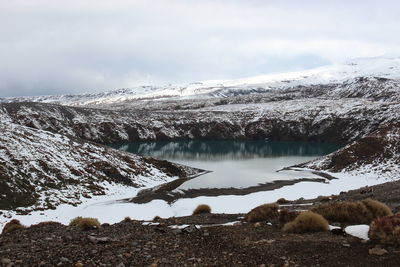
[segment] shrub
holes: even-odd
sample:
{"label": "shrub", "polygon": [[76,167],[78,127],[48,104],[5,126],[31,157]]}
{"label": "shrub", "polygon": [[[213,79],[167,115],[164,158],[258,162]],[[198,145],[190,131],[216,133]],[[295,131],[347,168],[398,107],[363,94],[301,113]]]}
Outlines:
{"label": "shrub", "polygon": [[320,215],[310,211],[304,211],[306,212],[301,212],[296,218],[294,221],[285,224],[283,228],[283,232],[297,233],[316,232],[329,230],[329,226],[328,222],[325,218]]}
{"label": "shrub", "polygon": [[372,216],[373,219],[390,215],[394,215],[393,214],[390,208],[385,204],[379,201],[374,200],[370,199],[364,199],[366,200],[362,200],[362,202],[367,208],[370,212]]}
{"label": "shrub", "polygon": [[277,220],[279,217],[278,209],[279,207],[276,203],[273,203],[269,204],[264,204],[253,209],[248,213],[245,216],[245,221],[250,222],[257,222],[266,221],[271,220],[269,221]]}
{"label": "shrub", "polygon": [[379,218],[375,219],[370,225],[369,236],[372,241],[376,241],[385,244],[400,244],[400,214],[395,214],[397,215],[386,216]]}
{"label": "shrub", "polygon": [[80,216],[71,220],[69,224],[71,226],[79,228],[83,230],[88,230],[93,229],[100,228],[100,224],[98,220],[96,218],[92,218],[86,217],[87,218],[81,217]]}
{"label": "shrub", "polygon": [[289,210],[285,208],[286,209],[281,209],[279,212],[279,222],[282,226],[283,225],[294,220],[299,214],[299,212],[297,211],[289,211]]}
{"label": "shrub", "polygon": [[289,201],[284,198],[279,198],[276,202],[279,204],[287,204]]}
{"label": "shrub", "polygon": [[25,228],[25,226],[21,224],[19,220],[15,219],[14,219],[7,223],[6,223],[2,231],[2,234],[7,233],[8,233],[21,229]]}
{"label": "shrub", "polygon": [[392,213],[389,207],[382,203],[381,202],[369,199],[355,202],[337,202],[319,205],[310,210],[314,212],[320,214],[328,220],[333,222],[350,223],[365,223],[369,224],[375,218],[387,215],[391,215]]}
{"label": "shrub", "polygon": [[346,202],[337,202],[326,204],[316,206],[310,210],[321,215],[328,220],[333,222],[350,223],[369,223],[371,219],[371,215],[370,213],[363,203],[359,202],[350,202],[344,201]]}
{"label": "shrub", "polygon": [[203,204],[199,205],[198,205],[196,209],[193,211],[193,215],[199,214],[210,213],[211,213],[211,209],[209,205]]}
{"label": "shrub", "polygon": [[126,216],[123,220],[123,222],[131,222],[131,218],[128,216]]}
{"label": "shrub", "polygon": [[157,215],[157,217],[156,215],[153,219],[154,222],[157,222],[163,219],[161,217]]}

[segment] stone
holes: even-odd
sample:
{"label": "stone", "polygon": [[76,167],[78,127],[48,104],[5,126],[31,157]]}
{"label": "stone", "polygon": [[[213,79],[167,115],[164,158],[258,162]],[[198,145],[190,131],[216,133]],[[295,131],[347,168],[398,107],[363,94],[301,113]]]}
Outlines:
{"label": "stone", "polygon": [[271,244],[275,242],[275,240],[271,239],[263,239],[253,242],[256,244],[264,243]]}
{"label": "stone", "polygon": [[184,228],[183,231],[190,233],[195,231],[198,230],[196,226],[195,225],[191,225],[189,226]]}
{"label": "stone", "polygon": [[100,238],[89,235],[88,238],[92,243],[97,244],[103,244],[115,241],[114,239],[107,237],[100,237]]}
{"label": "stone", "polygon": [[381,256],[388,253],[389,252],[385,249],[378,247],[373,247],[375,248],[369,249],[369,255],[376,255]]}
{"label": "stone", "polygon": [[345,231],[341,228],[335,228],[331,230],[331,233],[337,235],[344,235],[342,236],[346,235]]}
{"label": "stone", "polygon": [[2,265],[6,265],[11,264],[11,260],[7,258],[2,258],[1,261]]}
{"label": "stone", "polygon": [[180,229],[174,229],[173,228],[172,233],[177,234],[183,233],[182,232],[182,230]]}
{"label": "stone", "polygon": [[60,257],[60,259],[59,260],[64,263],[71,261],[67,258],[65,257]]}

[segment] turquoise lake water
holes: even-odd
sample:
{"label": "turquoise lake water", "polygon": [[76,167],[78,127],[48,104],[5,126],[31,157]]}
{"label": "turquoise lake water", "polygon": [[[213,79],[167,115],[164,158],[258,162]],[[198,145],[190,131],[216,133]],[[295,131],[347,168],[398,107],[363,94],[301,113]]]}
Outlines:
{"label": "turquoise lake water", "polygon": [[314,143],[290,142],[248,141],[174,141],[170,142],[160,141],[158,142],[140,142],[121,145],[112,145],[115,148],[140,155],[150,156],[202,169],[212,171],[210,173],[200,176],[181,185],[178,189],[201,188],[218,188],[233,187],[238,188],[247,187],[276,180],[288,180],[302,178],[321,178],[316,175],[308,172],[284,171],[276,172],[283,168],[311,160],[323,155],[328,154],[342,147],[336,144]]}

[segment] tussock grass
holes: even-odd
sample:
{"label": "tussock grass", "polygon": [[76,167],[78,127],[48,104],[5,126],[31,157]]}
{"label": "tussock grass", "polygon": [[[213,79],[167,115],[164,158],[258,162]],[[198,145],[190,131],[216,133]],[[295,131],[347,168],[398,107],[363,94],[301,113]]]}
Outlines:
{"label": "tussock grass", "polygon": [[366,200],[362,200],[362,202],[367,208],[370,212],[372,216],[373,219],[390,215],[394,215],[393,214],[390,208],[385,204],[379,201],[374,200],[370,199],[364,199]]}
{"label": "tussock grass", "polygon": [[279,222],[282,226],[283,225],[294,220],[299,214],[301,212],[295,211],[291,211],[285,208],[279,211]]}
{"label": "tussock grass", "polygon": [[379,242],[385,244],[400,245],[400,214],[395,214],[397,215],[386,216],[376,219],[371,223],[369,232],[369,236],[371,240]]}
{"label": "tussock grass", "polygon": [[373,219],[384,216],[392,214],[390,208],[385,204],[375,200],[367,199],[366,200],[354,202],[342,201],[344,202],[336,202],[319,205],[310,210],[321,215],[331,222],[350,223],[369,224]]}
{"label": "tussock grass", "polygon": [[305,211],[307,212],[302,212],[296,217],[294,221],[285,224],[283,228],[284,233],[285,232],[294,233],[299,233],[316,232],[325,231],[329,230],[329,226],[328,222],[324,217],[320,215],[310,211]]}
{"label": "tussock grass", "polygon": [[7,233],[8,233],[21,229],[26,228],[25,226],[21,224],[19,220],[15,219],[14,219],[7,223],[6,223],[2,231],[2,234]]}
{"label": "tussock grass", "polygon": [[279,198],[276,202],[276,203],[281,204],[286,204],[290,202],[284,198]]}
{"label": "tussock grass", "polygon": [[200,214],[211,213],[211,208],[210,206],[205,204],[201,204],[200,206],[199,204],[193,212],[193,215]]}
{"label": "tussock grass", "polygon": [[69,225],[75,227],[79,228],[82,230],[98,229],[101,226],[99,221],[95,218],[83,217],[78,216],[70,221]]}
{"label": "tussock grass", "polygon": [[270,204],[264,204],[257,207],[253,209],[245,215],[245,221],[250,222],[274,221],[279,218],[279,213],[278,211],[279,207],[276,203],[272,203]]}

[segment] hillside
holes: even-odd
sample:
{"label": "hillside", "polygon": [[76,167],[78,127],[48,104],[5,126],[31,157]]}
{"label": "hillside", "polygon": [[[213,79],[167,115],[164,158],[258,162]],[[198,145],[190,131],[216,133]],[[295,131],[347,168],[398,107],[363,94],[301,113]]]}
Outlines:
{"label": "hillside", "polygon": [[4,113],[0,113],[0,126],[1,130],[0,141],[0,210],[13,210],[18,208],[21,213],[23,210],[52,209],[63,202],[74,205],[81,203],[82,199],[89,198],[96,195],[105,195],[115,190],[131,190],[133,195],[137,188],[153,186],[179,177],[184,178],[197,172],[197,170],[162,161],[137,156],[92,143],[86,142],[76,138],[70,137],[12,123],[10,119]]}
{"label": "hillside", "polygon": [[236,139],[266,139],[276,141],[311,141],[341,143],[347,143],[373,131],[382,123],[398,120],[400,115],[400,104],[396,102],[376,101],[358,98],[354,99],[345,98],[334,100],[311,97],[302,99],[271,101],[255,103],[251,102],[235,104],[235,99],[227,99],[228,103],[202,107],[194,107],[190,109],[162,110],[142,110],[134,108],[127,110],[111,110],[69,107],[51,104],[35,103],[18,103],[0,104],[6,114],[11,118],[14,123],[52,132],[76,137],[103,144],[149,140],[162,140],[207,139],[217,140]]}
{"label": "hillside", "polygon": [[396,179],[400,178],[400,121],[382,125],[375,131],[370,134],[363,137],[339,150],[321,158],[301,165],[303,167],[319,170],[325,170],[333,172],[343,172],[355,175],[372,174],[376,174],[381,178],[392,179]]}

